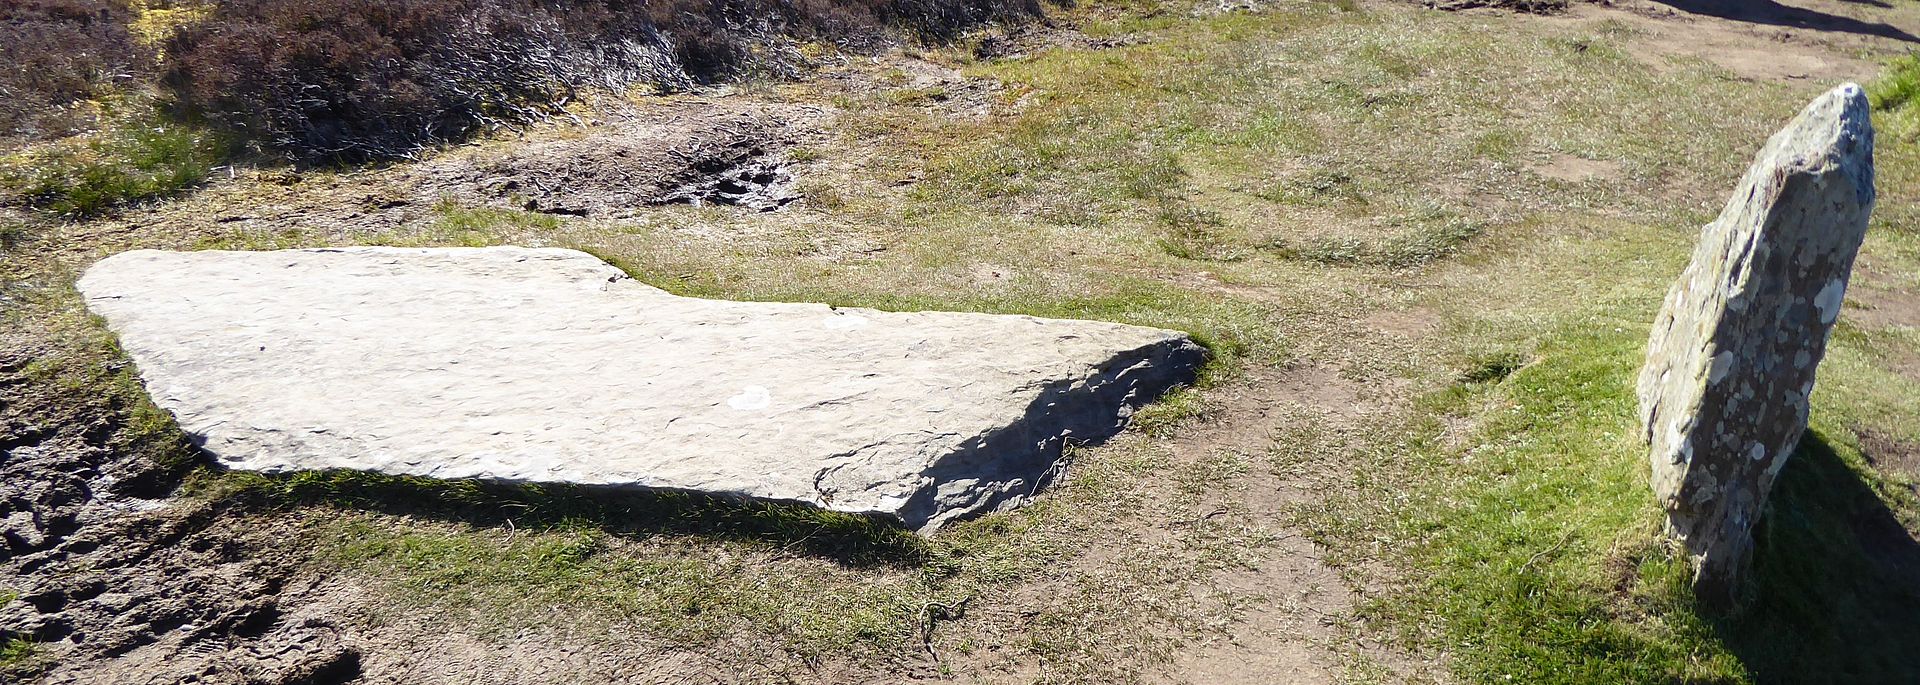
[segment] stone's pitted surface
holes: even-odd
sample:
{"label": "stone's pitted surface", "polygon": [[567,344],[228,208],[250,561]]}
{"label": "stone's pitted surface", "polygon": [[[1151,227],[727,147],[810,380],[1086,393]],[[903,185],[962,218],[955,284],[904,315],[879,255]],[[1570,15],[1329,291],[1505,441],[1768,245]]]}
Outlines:
{"label": "stone's pitted surface", "polygon": [[1670,292],[1654,326],[1638,390],[1643,425],[1651,445],[1652,487],[1667,511],[1671,533],[1682,539],[1698,564],[1696,586],[1709,601],[1727,602],[1748,559],[1752,528],[1774,480],[1806,429],[1815,372],[1842,304],[1851,269],[1874,203],[1873,138],[1867,99],[1858,85],[1846,84],[1819,97],[1766,143],[1721,215],[1703,230],[1692,260]]}
{"label": "stone's pitted surface", "polygon": [[1028,497],[1047,476],[1065,440],[1096,441],[1119,431],[1134,408],[1191,379],[1205,351],[1179,332],[1109,323],[947,312],[895,313],[812,304],[732,302],[679,297],[639,283],[593,256],[571,250],[513,248],[441,249],[352,248],[259,252],[127,252],[100,261],[78,282],[91,308],[104,317],[136,364],[153,398],[213,455],[229,467],[270,472],[340,468],[422,476],[673,489],[812,503],[833,510],[890,515],[923,530]]}

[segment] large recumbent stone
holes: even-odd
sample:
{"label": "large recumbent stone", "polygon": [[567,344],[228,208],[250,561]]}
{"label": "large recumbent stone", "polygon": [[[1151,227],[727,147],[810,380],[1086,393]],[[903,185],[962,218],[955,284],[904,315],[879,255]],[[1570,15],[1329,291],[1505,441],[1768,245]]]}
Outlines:
{"label": "large recumbent stone", "polygon": [[232,468],[271,472],[346,468],[416,476],[667,489],[810,503],[833,510],[891,516],[921,530],[1023,500],[1045,481],[1067,441],[1098,441],[1120,431],[1133,409],[1190,380],[1205,351],[1179,332],[1100,322],[949,312],[895,313],[812,304],[731,302],[681,297],[641,284],[593,256],[572,250],[513,248],[445,249],[351,248],[258,252],[126,252],[98,262],[78,282],[90,308],[103,316],[137,366],[154,401],[215,458]]}

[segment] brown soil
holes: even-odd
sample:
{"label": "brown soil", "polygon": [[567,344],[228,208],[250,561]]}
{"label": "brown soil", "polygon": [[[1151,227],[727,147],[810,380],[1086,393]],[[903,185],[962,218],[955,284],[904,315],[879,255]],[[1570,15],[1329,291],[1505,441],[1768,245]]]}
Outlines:
{"label": "brown soil", "polygon": [[[1198,517],[1221,515],[1236,521],[1269,526],[1284,537],[1260,563],[1218,575],[1214,586],[1224,597],[1244,603],[1235,622],[1178,654],[1154,680],[1200,684],[1231,682],[1268,683],[1340,683],[1341,663],[1329,645],[1355,622],[1354,609],[1364,588],[1356,588],[1323,559],[1326,553],[1287,526],[1292,511],[1314,504],[1346,483],[1336,477],[1343,467],[1328,462],[1261,471],[1230,491],[1217,493],[1196,507]],[[1213,420],[1182,432],[1172,446],[1176,458],[1193,462],[1221,452],[1258,455],[1281,448],[1302,430],[1335,435],[1367,430],[1372,419],[1389,414],[1407,401],[1406,388],[1394,381],[1362,382],[1323,366],[1298,366],[1284,369],[1252,371],[1241,385],[1218,394]],[[1406,670],[1438,670],[1436,663],[1417,663],[1384,647],[1361,645],[1375,663]]]}
{"label": "brown soil", "polygon": [[1831,0],[1619,0],[1576,3],[1564,14],[1539,20],[1587,24],[1609,20],[1631,31],[1628,43],[1634,54],[1657,67],[1675,59],[1706,60],[1724,68],[1739,78],[1761,81],[1813,80],[1820,82],[1869,79],[1879,67],[1857,56],[1864,51],[1905,51],[1917,44],[1920,18],[1907,13],[1889,12],[1876,4]]}
{"label": "brown soil", "polygon": [[1440,314],[1432,309],[1425,307],[1400,310],[1381,310],[1365,317],[1361,320],[1360,325],[1372,331],[1410,339],[1418,339],[1435,331],[1441,323]]}
{"label": "brown soil", "polygon": [[1428,8],[1452,11],[1495,8],[1517,12],[1541,14],[1548,14],[1562,12],[1568,9],[1573,0],[1423,0]]}
{"label": "brown soil", "polygon": [[182,475],[181,467],[130,441],[128,408],[105,397],[86,404],[44,381],[30,362],[45,355],[29,337],[0,335],[0,540],[0,578],[21,600],[0,605],[0,638],[28,640],[58,657],[43,683],[323,683],[353,671],[357,654],[342,645],[340,633],[327,619],[286,620],[277,597],[298,567],[298,557],[276,544],[287,535],[287,522],[226,511],[188,499],[166,499]]}
{"label": "brown soil", "polygon": [[1906,328],[1920,328],[1920,274],[1905,274],[1884,265],[1869,255],[1863,255],[1856,265],[1848,290],[1848,302],[1842,316],[1852,324],[1871,329]]}
{"label": "brown soil", "polygon": [[1903,441],[1879,432],[1864,429],[1860,434],[1862,453],[1872,466],[1883,473],[1903,476],[1910,479],[1920,480],[1920,443]]}
{"label": "brown soil", "polygon": [[763,211],[778,210],[801,198],[785,152],[815,133],[831,113],[824,108],[747,103],[720,97],[686,97],[639,104],[611,102],[601,120],[551,126],[514,140],[482,142],[449,150],[417,163],[349,173],[305,173],[288,170],[257,171],[211,186],[186,198],[111,219],[73,226],[61,242],[74,248],[120,243],[124,236],[138,236],[139,245],[195,245],[195,241],[234,235],[276,235],[294,232],[346,240],[355,235],[377,234],[433,219],[436,205],[487,206],[569,216],[627,217],[654,205],[728,205]]}
{"label": "brown soil", "polygon": [[1547,178],[1573,183],[1617,180],[1624,174],[1624,167],[1620,162],[1612,160],[1594,160],[1563,154],[1556,154],[1529,167],[1535,173]]}

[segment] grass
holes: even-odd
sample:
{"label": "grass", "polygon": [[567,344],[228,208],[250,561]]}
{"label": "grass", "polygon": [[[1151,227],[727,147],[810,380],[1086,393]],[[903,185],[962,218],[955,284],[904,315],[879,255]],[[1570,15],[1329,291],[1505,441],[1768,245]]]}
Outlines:
{"label": "grass", "polygon": [[651,638],[693,648],[741,633],[780,636],[783,648],[809,659],[901,650],[915,638],[915,615],[932,594],[913,574],[896,574],[879,583],[850,572],[834,572],[817,563],[813,573],[742,573],[741,564],[767,560],[751,548],[738,548],[732,558],[714,554],[714,545],[659,547],[607,536],[591,523],[526,534],[498,543],[458,529],[394,531],[388,524],[352,516],[318,532],[315,539],[330,551],[326,561],[363,574],[401,578],[400,590],[429,600],[417,603],[437,611],[476,611],[499,636],[536,624],[537,608],[561,604],[594,609],[575,612],[571,620],[607,626],[644,622]]}
{"label": "grass", "polygon": [[1887,66],[1886,73],[1869,87],[1869,100],[1878,117],[1877,122],[1880,129],[1889,130],[1900,139],[1911,140],[1916,128],[1916,111],[1920,111],[1920,56],[1907,56],[1893,61]]}
{"label": "grass", "polygon": [[555,215],[522,210],[490,207],[467,207],[449,199],[443,199],[433,206],[436,221],[423,242],[437,245],[482,246],[497,244],[492,237],[508,231],[533,232],[552,230],[559,226],[561,220]]}
{"label": "grass", "polygon": [[[1738,612],[1717,616],[1694,605],[1686,563],[1660,534],[1660,514],[1646,491],[1645,447],[1638,439],[1632,386],[1642,358],[1646,324],[1687,247],[1679,235],[1637,226],[1600,226],[1576,243],[1538,232],[1526,242],[1529,256],[1505,249],[1473,256],[1450,280],[1453,344],[1466,370],[1454,384],[1426,393],[1403,425],[1410,437],[1374,444],[1367,453],[1394,465],[1382,476],[1399,496],[1382,505],[1379,491],[1367,489],[1303,516],[1303,522],[1339,554],[1373,559],[1380,539],[1401,551],[1386,555],[1411,573],[1401,588],[1367,603],[1361,616],[1412,643],[1449,653],[1455,675],[1466,682],[1796,682],[1810,680],[1904,681],[1916,675],[1896,644],[1908,644],[1920,629],[1910,610],[1919,596],[1913,566],[1914,493],[1869,464],[1855,436],[1862,430],[1910,432],[1920,382],[1889,372],[1883,354],[1911,342],[1840,326],[1816,390],[1813,428],[1784,472],[1759,538],[1753,580]],[[1882,147],[1881,163],[1894,179],[1881,193],[1908,197],[1913,149],[1896,143]],[[1867,258],[1911,264],[1896,238],[1867,246]],[[1447,435],[1460,424],[1473,427],[1467,436]]]}
{"label": "grass", "polygon": [[139,12],[129,27],[137,39],[156,50],[156,56],[166,39],[181,27],[206,18],[212,11],[212,4],[198,0],[180,0],[164,3],[152,3],[158,6],[150,6],[144,1],[132,3]]}
{"label": "grass", "polygon": [[[1782,478],[1759,543],[1753,582],[1741,613],[1716,617],[1694,607],[1685,560],[1659,535],[1660,520],[1645,486],[1644,447],[1638,440],[1632,388],[1645,341],[1634,310],[1580,319],[1546,335],[1530,364],[1518,367],[1509,357],[1473,368],[1454,389],[1428,397],[1428,416],[1412,440],[1391,446],[1412,460],[1406,467],[1435,474],[1397,482],[1412,493],[1410,507],[1374,513],[1392,535],[1409,543],[1406,564],[1424,571],[1407,589],[1369,604],[1363,616],[1408,630],[1437,624],[1442,634],[1426,638],[1452,655],[1455,673],[1470,682],[1742,682],[1837,677],[1875,681],[1903,680],[1914,675],[1899,646],[1920,635],[1911,610],[1920,597],[1908,566],[1916,552],[1896,513],[1916,510],[1911,490],[1890,487],[1860,456],[1843,414],[1823,410]],[[1307,518],[1334,547],[1348,545],[1368,527],[1355,525],[1351,508],[1336,507]],[[1449,447],[1438,441],[1438,417],[1474,415],[1480,423],[1469,448]],[[1888,398],[1822,396],[1824,407],[1911,401],[1912,387]]]}
{"label": "grass", "polygon": [[[1782,477],[1756,557],[1754,592],[1740,615],[1710,616],[1692,606],[1680,557],[1663,542],[1635,431],[1632,383],[1654,308],[1755,147],[1814,93],[1815,85],[1735,81],[1704,62],[1642,62],[1620,22],[1532,24],[1503,16],[1313,2],[1201,17],[1151,4],[1086,6],[1075,19],[1115,48],[1058,47],[999,61],[952,50],[927,57],[998,85],[985,117],[948,117],[930,93],[833,90],[832,81],[767,89],[757,96],[840,103],[835,127],[793,156],[800,181],[823,200],[773,215],[671,206],[617,219],[564,217],[446,201],[399,231],[359,235],[322,226],[267,235],[198,232],[132,237],[139,246],[279,247],[349,243],[428,245],[540,244],[588,249],[645,281],[683,295],[1104,319],[1194,331],[1221,360],[1206,382],[1144,411],[1126,436],[1076,453],[1066,481],[1033,504],[920,539],[864,520],[789,507],[546,488],[502,488],[332,472],[280,478],[202,473],[191,491],[301,521],[317,570],[368,584],[385,600],[374,621],[432,614],[461,629],[557,633],[607,641],[611,625],[656,642],[775,670],[841,664],[896,675],[931,647],[958,673],[1044,673],[1044,682],[1158,682],[1176,655],[1226,640],[1246,614],[1290,605],[1221,580],[1271,567],[1285,535],[1303,531],[1364,599],[1332,639],[1350,677],[1409,677],[1372,646],[1383,640],[1466,682],[1718,682],[1913,679],[1900,647],[1915,639],[1913,580],[1902,565],[1920,509],[1904,482],[1869,463],[1862,432],[1920,442],[1920,387],[1892,369],[1920,346],[1911,330],[1841,326],[1822,371],[1812,435]],[[1914,69],[1900,65],[1872,89],[1882,123],[1881,206],[1866,254],[1895,275],[1920,268],[1920,157],[1900,139]],[[1294,369],[1318,369],[1365,390],[1351,403],[1376,410],[1349,424],[1327,419],[1311,387],[1265,403],[1284,425],[1260,446],[1206,444],[1207,427],[1251,411],[1228,401],[1259,388],[1293,393]],[[1577,182],[1547,178],[1531,166],[1562,155],[1618,164],[1619,177]],[[126,381],[84,370],[113,351],[89,347],[47,369],[80,385]],[[89,330],[71,294],[51,293],[54,330]],[[1315,494],[1297,506],[1253,498],[1278,483]],[[248,201],[218,188],[180,201],[188,209]],[[1416,312],[1431,325],[1398,330],[1380,320]],[[934,607],[964,603],[966,617],[933,621]]]}
{"label": "grass", "polygon": [[[24,669],[31,665],[40,654],[37,644],[30,640],[17,637],[0,638],[0,674],[5,674]],[[0,607],[11,603],[19,598],[19,592],[9,589],[0,589]]]}
{"label": "grass", "polygon": [[1303,246],[1295,246],[1284,238],[1276,238],[1266,248],[1283,257],[1330,265],[1362,265],[1395,268],[1407,268],[1435,261],[1456,253],[1484,231],[1484,224],[1447,215],[1443,212],[1431,212],[1408,218],[1392,218],[1387,222],[1404,227],[1383,239],[1372,241],[1353,237],[1319,238]]}
{"label": "grass", "polygon": [[29,640],[14,638],[0,641],[0,671],[20,667],[24,667],[41,654],[37,644]]}
{"label": "grass", "polygon": [[1436,446],[1430,439],[1406,446],[1454,485],[1444,493],[1429,490],[1415,507],[1394,516],[1398,534],[1416,542],[1411,557],[1434,574],[1418,595],[1399,597],[1371,607],[1405,623],[1424,611],[1441,617],[1459,674],[1474,682],[1508,679],[1524,682],[1710,682],[1739,676],[1740,664],[1714,645],[1708,627],[1689,610],[1678,559],[1657,543],[1658,525],[1642,472],[1643,450],[1634,438],[1634,402],[1630,382],[1641,360],[1642,333],[1625,317],[1555,332],[1535,352],[1539,361],[1517,370],[1509,360],[1478,366],[1462,380],[1481,386],[1441,409],[1457,411],[1491,400],[1505,407],[1488,416],[1465,455]]}
{"label": "grass", "polygon": [[169,197],[205,182],[214,167],[226,158],[226,143],[212,134],[152,117],[125,115],[108,117],[109,127],[104,131],[54,142],[0,157],[0,198],[69,219],[83,219],[102,215],[126,205]]}
{"label": "grass", "polygon": [[800,505],[731,500],[674,492],[632,493],[553,485],[498,485],[467,481],[449,481],[348,471],[327,471],[268,477],[248,472],[202,473],[187,482],[185,493],[212,499],[239,502],[255,508],[290,508],[316,504],[498,526],[511,518],[519,530],[575,532],[588,520],[622,533],[690,535],[696,533],[746,540],[767,540],[852,565],[910,564],[929,555],[923,539],[879,521]]}

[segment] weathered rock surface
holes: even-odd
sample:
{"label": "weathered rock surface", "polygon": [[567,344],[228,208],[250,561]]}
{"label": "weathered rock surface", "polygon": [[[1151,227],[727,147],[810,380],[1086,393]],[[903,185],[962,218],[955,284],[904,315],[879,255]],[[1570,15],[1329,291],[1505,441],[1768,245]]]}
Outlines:
{"label": "weathered rock surface", "polygon": [[1721,215],[1704,229],[1691,262],[1672,289],[1654,326],[1638,393],[1646,435],[1651,445],[1652,487],[1667,510],[1670,530],[1683,541],[1697,563],[1696,587],[1708,601],[1727,602],[1751,553],[1751,530],[1774,481],[1805,431],[1816,370],[1842,305],[1852,267],[1874,203],[1873,138],[1867,99],[1858,85],[1847,84],[1819,97],[1764,146]]}
{"label": "weathered rock surface", "polygon": [[262,252],[127,252],[99,262],[78,282],[91,308],[105,318],[137,365],[153,399],[218,460],[233,468],[273,472],[342,468],[421,476],[673,489],[811,503],[833,510],[890,515],[921,530],[1021,500],[1045,481],[1065,441],[1099,441],[1121,428],[1135,407],[1190,379],[1205,352],[1182,333],[1119,324],[966,313],[895,313],[807,304],[732,302],[679,297],[636,282],[595,257],[571,250],[511,248],[445,249],[352,248]]}

